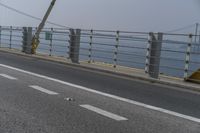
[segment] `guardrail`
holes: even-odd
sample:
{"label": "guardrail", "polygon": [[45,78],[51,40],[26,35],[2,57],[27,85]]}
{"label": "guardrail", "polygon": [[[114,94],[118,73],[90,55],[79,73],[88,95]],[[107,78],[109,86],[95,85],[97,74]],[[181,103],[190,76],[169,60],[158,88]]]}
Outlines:
{"label": "guardrail", "polygon": [[[181,77],[185,79],[189,77],[193,72],[200,68],[200,43],[194,41],[196,37],[200,38],[199,36],[195,36],[191,34],[179,34],[159,33],[135,32],[119,31],[97,30],[88,30],[82,29],[82,30],[51,28],[44,28],[40,36],[40,44],[36,52],[41,52],[50,56],[60,56],[72,59],[73,62],[77,63],[80,61],[87,61],[88,63],[97,62],[102,62],[107,63],[113,66],[113,68],[117,68],[119,66],[123,66],[141,69],[147,74],[154,78],[159,78],[159,74],[168,75],[177,77]],[[0,27],[0,47],[4,47],[12,49],[20,49],[28,47],[30,48],[30,36],[27,42],[27,37],[28,31],[24,32],[26,28],[20,27]],[[35,32],[36,28],[31,28],[31,33],[28,33],[31,35]]]}

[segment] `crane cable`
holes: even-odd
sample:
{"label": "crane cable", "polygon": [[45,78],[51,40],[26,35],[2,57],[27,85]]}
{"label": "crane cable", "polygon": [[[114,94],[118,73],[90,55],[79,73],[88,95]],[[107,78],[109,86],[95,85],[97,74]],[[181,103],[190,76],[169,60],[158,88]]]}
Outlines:
{"label": "crane cable", "polygon": [[195,26],[195,24],[192,24],[179,28],[173,30],[167,31],[165,32],[167,33],[172,33],[180,31],[191,28],[194,28]]}
{"label": "crane cable", "polygon": [[[33,15],[28,14],[24,12],[11,7],[6,5],[1,2],[0,1],[0,6],[4,7],[17,13],[30,18],[40,21],[43,20],[41,18],[33,16]],[[47,21],[46,23],[56,26],[64,28],[70,28],[63,25],[58,24],[50,21]]]}

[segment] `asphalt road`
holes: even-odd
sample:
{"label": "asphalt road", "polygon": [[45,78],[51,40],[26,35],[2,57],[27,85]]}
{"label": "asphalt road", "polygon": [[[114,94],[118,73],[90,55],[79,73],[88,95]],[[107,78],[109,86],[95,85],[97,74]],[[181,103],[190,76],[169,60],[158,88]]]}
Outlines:
{"label": "asphalt road", "polygon": [[172,88],[139,80],[127,79],[106,74],[102,74],[92,71],[41,60],[33,58],[29,58],[6,53],[0,53],[0,132],[3,133],[49,133],[100,133],[159,133],[175,133],[179,132],[184,133],[200,133],[200,94],[184,91],[178,88]]}

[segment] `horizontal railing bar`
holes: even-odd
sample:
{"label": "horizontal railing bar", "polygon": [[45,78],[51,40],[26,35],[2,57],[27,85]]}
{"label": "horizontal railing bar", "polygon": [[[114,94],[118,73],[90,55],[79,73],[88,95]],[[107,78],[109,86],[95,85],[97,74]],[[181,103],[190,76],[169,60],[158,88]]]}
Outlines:
{"label": "horizontal railing bar", "polygon": [[92,57],[96,58],[107,59],[113,61],[113,58],[104,57],[100,56],[93,55]]}
{"label": "horizontal railing bar", "polygon": [[190,63],[195,64],[200,64],[200,62],[190,60]]}
{"label": "horizontal railing bar", "polygon": [[117,59],[117,63],[119,61],[120,62],[124,62],[135,63],[145,65],[145,61],[143,64],[143,62],[139,62],[127,60],[121,59]]}
{"label": "horizontal railing bar", "polygon": [[88,57],[88,56],[89,55],[85,54],[80,53],[80,55]]}
{"label": "horizontal railing bar", "polygon": [[12,39],[11,41],[14,42],[12,41],[21,42],[23,41],[21,40]]}
{"label": "horizontal railing bar", "polygon": [[51,46],[49,45],[51,44],[47,43],[40,42],[41,45],[38,46],[46,45],[44,46]]}
{"label": "horizontal railing bar", "polygon": [[183,71],[185,69],[174,67],[162,65],[160,65],[161,68],[165,68],[178,70]]}
{"label": "horizontal railing bar", "polygon": [[60,53],[63,52],[63,54],[66,53],[68,53],[68,50],[64,51],[65,50],[56,50],[52,49],[52,52],[58,53],[56,52]]}
{"label": "horizontal railing bar", "polygon": [[186,51],[179,51],[171,50],[163,49],[160,51],[171,52],[180,53],[184,53],[185,55]]}
{"label": "horizontal railing bar", "polygon": [[118,50],[118,54],[121,55],[134,56],[141,57],[142,58],[146,58],[146,56],[145,55],[141,55],[132,53],[126,53],[119,51]]}
{"label": "horizontal railing bar", "polygon": [[69,46],[70,45],[66,45],[56,44],[52,44],[52,47],[55,48],[60,48],[58,47],[63,48],[68,48]]}
{"label": "horizontal railing bar", "polygon": [[[95,52],[110,53],[112,52],[114,55],[114,52],[113,51],[109,51],[105,50],[92,48],[92,53]],[[86,50],[89,51],[89,49]]]}
{"label": "horizontal railing bar", "polygon": [[191,54],[196,55],[200,55],[200,52],[191,52]]}
{"label": "horizontal railing bar", "polygon": [[[91,44],[95,45],[93,44],[100,45],[110,46],[114,47],[115,45],[116,44],[103,43],[94,42]],[[91,42],[83,41],[79,42],[82,43],[88,43],[89,44]]]}
{"label": "horizontal railing bar", "polygon": [[68,42],[70,40],[58,39],[54,39],[53,37],[52,41],[59,41],[64,42]]}
{"label": "horizontal railing bar", "polygon": [[119,45],[119,47],[129,48],[140,49],[146,49],[148,48],[141,47],[131,46],[123,45]]}

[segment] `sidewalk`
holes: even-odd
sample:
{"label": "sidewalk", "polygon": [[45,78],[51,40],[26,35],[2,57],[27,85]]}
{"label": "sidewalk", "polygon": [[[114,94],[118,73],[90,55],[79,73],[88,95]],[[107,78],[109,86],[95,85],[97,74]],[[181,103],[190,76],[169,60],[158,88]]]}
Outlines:
{"label": "sidewalk", "polygon": [[146,74],[145,74],[144,70],[126,67],[121,66],[117,66],[117,68],[113,68],[113,66],[105,63],[99,62],[97,62],[87,63],[87,61],[83,61],[78,64],[72,63],[70,60],[63,57],[50,56],[43,54],[39,53],[36,55],[29,55],[21,52],[21,51],[13,49],[4,48],[0,48],[0,52],[7,52],[23,56],[36,58],[45,60],[52,61],[68,65],[75,67],[84,68],[84,69],[93,70],[99,72],[107,73],[112,74],[117,76],[121,76],[131,78],[143,80],[156,83],[162,84],[175,87],[178,87],[191,90],[200,92],[200,84],[198,84],[187,82],[180,78],[173,77],[162,75],[159,76],[159,79],[155,79],[151,78]]}

